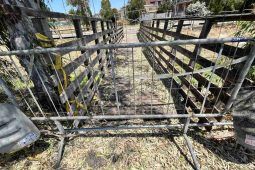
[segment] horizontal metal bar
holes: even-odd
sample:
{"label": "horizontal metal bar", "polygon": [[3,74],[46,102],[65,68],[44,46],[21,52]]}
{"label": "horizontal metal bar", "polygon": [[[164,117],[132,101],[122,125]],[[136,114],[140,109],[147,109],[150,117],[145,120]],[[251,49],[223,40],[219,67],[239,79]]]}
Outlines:
{"label": "horizontal metal bar", "polygon": [[[156,76],[152,78],[158,80],[172,78],[177,77],[181,77],[195,74],[202,73],[209,71],[212,71],[215,66],[215,69],[224,68],[222,67],[227,67],[238,64],[239,63],[241,63],[247,60],[248,56],[244,56],[244,57],[234,60],[229,64],[223,65],[212,66],[190,72],[180,73],[162,74],[154,75]],[[135,78],[143,80],[148,80],[152,79],[151,77],[147,76],[141,76],[136,75]]]}
{"label": "horizontal metal bar", "polygon": [[[158,129],[165,128],[169,129],[174,128],[183,128],[184,126],[184,124],[174,124],[172,125],[126,125],[114,126],[100,127],[82,128],[69,129],[65,129],[65,132],[81,132],[94,131],[98,131],[115,130],[119,130],[136,129],[151,129],[160,128]],[[228,125],[226,126],[231,126],[234,124],[231,122],[213,122],[209,123],[191,123],[190,122],[189,127],[198,127],[215,126],[223,126]]]}
{"label": "horizontal metal bar", "polygon": [[67,47],[58,48],[36,49],[23,50],[7,51],[0,52],[0,56],[13,55],[24,55],[40,53],[58,52],[61,51],[72,51],[91,50],[108,49],[129,48],[143,47],[154,46],[167,46],[171,45],[178,46],[176,45],[199,44],[211,44],[218,43],[239,42],[245,42],[254,41],[254,39],[252,38],[238,37],[232,37],[230,38],[219,38],[199,39],[179,40],[162,41],[148,42],[131,43],[111,44],[100,45],[88,46],[81,46],[79,45]]}
{"label": "horizontal metal bar", "polygon": [[111,120],[128,119],[165,119],[184,118],[188,118],[188,117],[192,118],[198,117],[196,118],[205,117],[207,118],[212,117],[221,117],[224,115],[220,114],[195,114],[191,115],[185,114],[169,114],[165,115],[107,115],[89,116],[72,116],[50,117],[31,117],[31,120],[36,121],[45,121],[50,120],[54,121],[56,120],[60,121],[75,120]]}

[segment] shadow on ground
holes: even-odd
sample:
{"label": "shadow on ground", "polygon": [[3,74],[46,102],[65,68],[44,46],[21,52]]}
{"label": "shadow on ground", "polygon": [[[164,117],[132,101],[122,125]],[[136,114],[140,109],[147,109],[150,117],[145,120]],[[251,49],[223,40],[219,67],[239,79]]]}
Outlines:
{"label": "shadow on ground", "polygon": [[34,144],[29,147],[14,153],[6,154],[0,154],[0,167],[8,167],[13,164],[17,162],[21,161],[30,157],[36,157],[36,155],[40,154],[49,149],[50,144],[44,140],[42,139],[37,140]]}
{"label": "shadow on ground", "polygon": [[[203,147],[204,147],[222,159],[238,164],[248,164],[254,161],[255,159],[255,152],[250,150],[245,149],[244,147],[236,143],[236,140],[232,137],[225,138],[220,140],[213,138],[209,138],[200,132],[196,131],[191,131],[187,134],[192,140],[198,143],[203,145]],[[172,143],[173,143],[180,153],[189,164],[194,168],[193,164],[191,159],[188,158],[187,151],[185,154],[184,148],[181,146],[176,142],[174,137],[182,136],[181,131],[175,130],[164,131],[162,130],[155,130],[155,132],[141,133],[124,133],[120,134],[114,133],[104,133],[106,132],[98,133],[91,133],[84,135],[81,136],[85,137],[94,138],[98,137],[113,138],[124,138],[133,137],[137,138],[156,137],[163,137],[167,139]],[[194,148],[198,147],[196,143],[194,147],[192,148]],[[187,150],[187,146],[186,149]]]}

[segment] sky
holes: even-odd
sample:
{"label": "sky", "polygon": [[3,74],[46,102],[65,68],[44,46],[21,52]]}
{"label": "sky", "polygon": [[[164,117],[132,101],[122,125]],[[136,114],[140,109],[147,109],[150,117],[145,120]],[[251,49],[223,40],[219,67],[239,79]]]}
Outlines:
{"label": "sky", "polygon": [[[47,3],[51,10],[55,12],[60,12],[65,13],[69,11],[71,7],[66,5],[66,0],[48,0],[46,2],[48,1],[48,3]],[[89,0],[90,8],[92,12],[92,14],[99,13],[99,12],[101,8],[101,0]],[[123,5],[124,7],[124,3],[127,3],[128,0],[110,0],[111,6],[113,8],[115,8],[120,9]]]}

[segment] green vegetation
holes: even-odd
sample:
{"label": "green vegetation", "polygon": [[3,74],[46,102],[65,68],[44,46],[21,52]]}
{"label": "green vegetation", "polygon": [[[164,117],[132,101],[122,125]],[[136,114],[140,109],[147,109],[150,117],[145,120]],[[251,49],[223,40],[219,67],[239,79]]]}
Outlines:
{"label": "green vegetation", "polygon": [[157,13],[164,13],[170,11],[173,7],[173,1],[171,0],[166,0],[162,2],[159,6]]}
{"label": "green vegetation", "polygon": [[69,13],[72,14],[83,15],[89,17],[93,16],[92,15],[92,13],[89,6],[88,0],[67,0],[67,4],[77,8],[76,10],[73,8],[69,10]]}
{"label": "green vegetation", "polygon": [[221,12],[222,11],[229,11],[240,10],[240,8],[244,2],[244,0],[212,0],[210,4],[209,3],[209,7],[210,11],[214,13],[215,14],[217,14]]}
{"label": "green vegetation", "polygon": [[[67,0],[67,4],[72,6],[76,8],[77,9],[72,8],[69,10],[69,14],[81,15],[84,16],[91,17],[92,15],[92,13],[89,6],[88,0]],[[86,19],[84,19],[83,22],[87,27],[88,30],[89,28],[89,21]]]}
{"label": "green vegetation", "polygon": [[102,18],[110,20],[108,19],[111,19],[113,16],[113,10],[111,9],[111,5],[109,0],[102,0],[101,3],[101,7],[100,14]]}
{"label": "green vegetation", "polygon": [[145,1],[143,0],[130,0],[128,5],[127,6],[127,11],[128,11],[127,15],[130,20],[130,23],[136,23],[138,22],[138,18],[140,17],[142,9],[143,11],[144,9]]}
{"label": "green vegetation", "polygon": [[210,14],[211,13],[206,6],[206,5],[203,1],[202,3],[198,1],[194,3],[189,5],[186,10],[186,15],[199,16],[205,16]]}
{"label": "green vegetation", "polygon": [[206,5],[213,14],[218,14],[223,11],[232,11],[237,10],[241,12],[243,9],[252,8],[252,5],[255,1],[253,0],[213,0],[209,1],[205,0],[194,0],[194,2],[200,1],[201,2],[205,2],[206,4]]}
{"label": "green vegetation", "polygon": [[[237,23],[239,28],[235,35],[235,36],[244,37],[251,37],[255,38],[255,22],[253,21],[241,21]],[[255,66],[252,66],[248,73],[247,77],[252,80],[255,81]],[[251,43],[247,45],[244,47],[249,48],[251,44],[252,45]]]}
{"label": "green vegetation", "polygon": [[119,14],[117,9],[116,8],[112,8],[112,12],[114,17],[118,20],[119,18]]}

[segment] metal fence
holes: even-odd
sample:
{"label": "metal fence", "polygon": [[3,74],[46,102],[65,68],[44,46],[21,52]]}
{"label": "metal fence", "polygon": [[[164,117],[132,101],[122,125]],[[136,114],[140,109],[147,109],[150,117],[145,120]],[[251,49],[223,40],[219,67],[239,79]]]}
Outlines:
{"label": "metal fence", "polygon": [[[2,63],[1,70],[5,75],[0,82],[4,86],[3,90],[13,104],[17,106],[33,120],[42,132],[53,134],[61,138],[59,156],[59,162],[63,151],[63,146],[66,138],[87,133],[88,131],[148,128],[174,128],[179,130],[185,139],[196,168],[200,169],[194,151],[187,135],[188,130],[194,127],[206,127],[209,131],[214,126],[232,125],[230,113],[231,106],[239,90],[243,88],[252,90],[255,86],[253,81],[245,77],[254,62],[255,49],[252,45],[248,48],[240,48],[245,44],[250,45],[253,39],[233,37],[221,38],[207,38],[214,23],[241,20],[247,21],[254,20],[254,15],[245,14],[241,17],[234,15],[209,17],[205,18],[196,17],[190,18],[166,18],[156,19],[151,22],[142,22],[138,34],[139,43],[117,43],[122,40],[124,31],[122,27],[118,27],[109,21],[105,22],[99,19],[90,18],[92,30],[92,34],[86,33],[81,29],[81,18],[72,16],[73,26],[72,33],[62,33],[53,37],[61,39],[61,43],[53,47],[16,50],[0,52],[0,56],[6,60]],[[184,20],[203,20],[203,27],[198,37],[183,34]],[[67,15],[40,12],[21,8],[26,14],[43,17],[48,16],[60,18]],[[28,58],[26,70],[19,61],[23,57]],[[63,43],[63,39],[74,38],[73,32],[77,39]],[[10,86],[3,80],[10,80],[9,84],[14,84],[14,90],[10,90]],[[39,59],[45,61],[45,66],[37,63]],[[51,70],[49,76],[42,71],[47,69]],[[41,91],[35,88],[37,83],[41,85]],[[100,21],[101,33],[97,30]],[[2,97],[4,102],[6,98]]]}
{"label": "metal fence", "polygon": [[[189,140],[186,134],[190,127],[206,127],[228,125],[232,125],[232,122],[223,115],[226,107],[219,107],[216,101],[229,105],[245,80],[245,76],[254,60],[254,49],[246,56],[242,60],[236,59],[226,65],[216,62],[212,66],[205,68],[211,74],[203,91],[199,91],[197,85],[191,81],[195,76],[204,72],[204,69],[194,69],[180,73],[169,64],[178,64],[178,57],[167,62],[159,51],[154,50],[158,48],[164,53],[163,47],[183,45],[204,45],[221,44],[221,49],[213,60],[218,61],[223,57],[222,52],[226,43],[245,42],[250,42],[252,39],[242,38],[225,38],[223,39],[207,39],[163,41],[134,43],[132,44],[117,44],[89,46],[77,46],[66,48],[54,48],[33,50],[19,51],[1,52],[0,55],[6,55],[10,57],[14,54],[23,54],[30,55],[47,54],[49,57],[52,52],[83,50],[87,52],[94,50],[109,50],[109,59],[110,69],[104,71],[102,77],[95,78],[101,67],[90,67],[91,71],[92,83],[89,79],[81,88],[80,82],[73,81],[78,89],[85,89],[85,91],[80,91],[82,95],[78,94],[77,98],[81,97],[81,105],[87,105],[86,109],[81,106],[77,115],[71,115],[70,112],[62,111],[56,106],[48,92],[48,97],[51,105],[54,106],[55,112],[48,113],[37,99],[24,78],[21,78],[26,82],[26,87],[31,96],[23,96],[22,101],[26,103],[32,114],[25,111],[43,132],[49,132],[61,137],[64,144],[64,138],[87,133],[88,131],[107,130],[115,130],[145,128],[177,128],[182,131],[188,146],[191,152],[195,166],[200,168]],[[215,85],[212,78],[217,69],[224,68],[233,64],[244,63],[244,67],[239,70],[241,73],[237,75],[237,81],[227,88],[220,87],[216,88],[210,88]],[[234,89],[229,92],[229,97],[227,101],[222,102],[220,96],[227,92],[224,90]],[[208,98],[212,94],[211,90],[219,91],[213,99]],[[98,54],[93,61],[92,59],[90,64],[97,62]],[[145,41],[146,35],[141,35],[141,40]],[[21,74],[20,68],[16,66],[16,71]],[[142,47],[142,50],[137,54],[138,47]],[[37,73],[40,79],[43,83],[40,73]],[[67,96],[67,89],[62,92]],[[71,105],[76,104],[66,100]],[[138,122],[131,120],[142,120],[144,121]],[[11,62],[15,67],[15,60]],[[143,53],[146,59],[137,56],[143,56]],[[64,85],[60,80],[58,84]],[[146,64],[148,59],[150,66]],[[94,95],[90,95],[92,90]],[[32,103],[36,105],[32,108]],[[76,109],[71,112],[74,114]],[[123,52],[125,56],[121,56]],[[27,101],[30,99],[34,101]]]}

